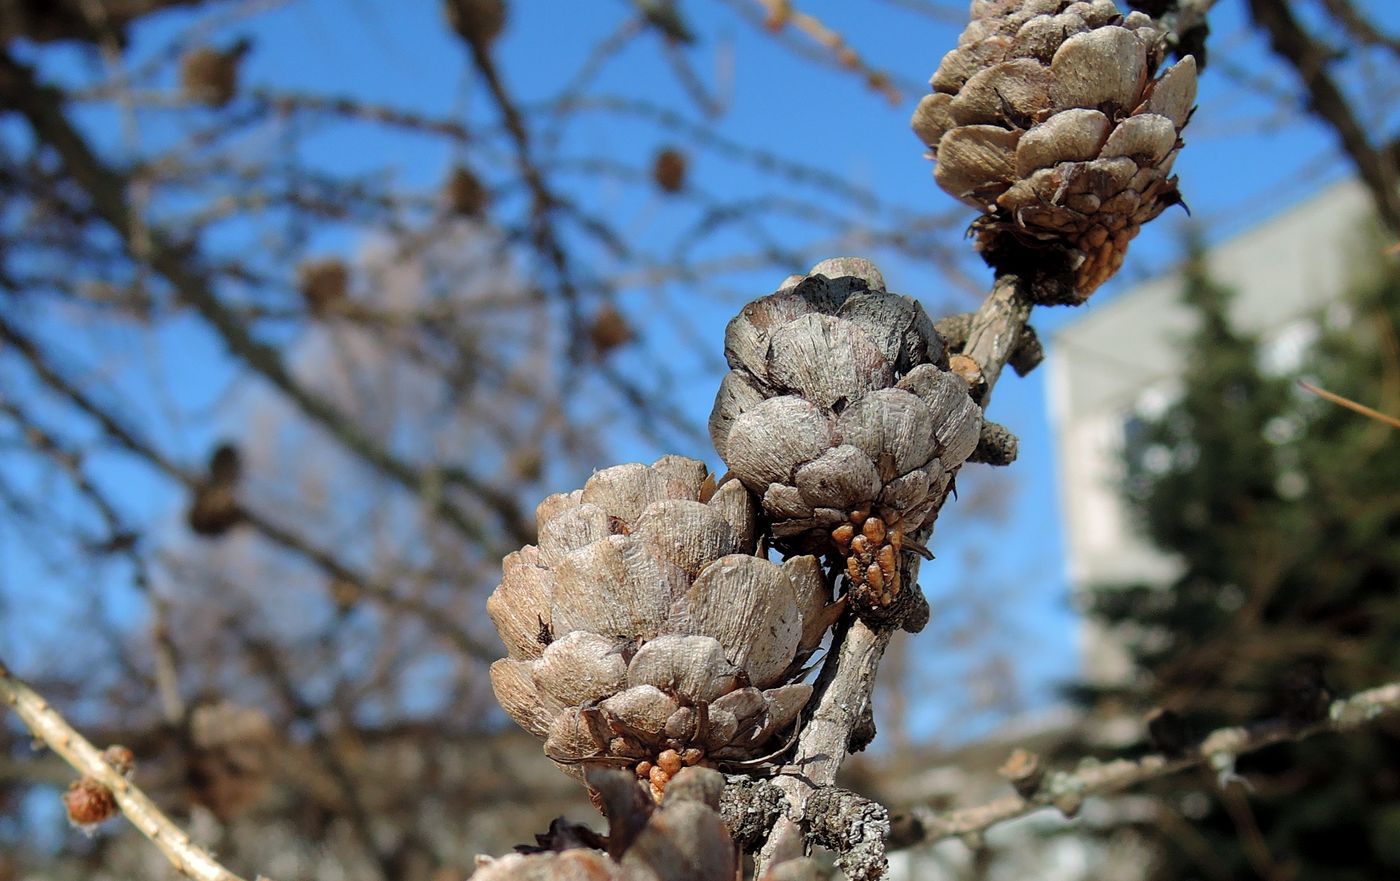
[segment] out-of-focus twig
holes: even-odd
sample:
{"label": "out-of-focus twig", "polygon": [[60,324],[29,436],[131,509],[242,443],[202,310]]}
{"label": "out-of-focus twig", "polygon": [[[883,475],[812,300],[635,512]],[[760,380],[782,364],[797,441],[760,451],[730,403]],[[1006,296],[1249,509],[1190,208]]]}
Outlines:
{"label": "out-of-focus twig", "polygon": [[1328,71],[1329,50],[1306,31],[1285,0],[1249,0],[1248,6],[1253,20],[1268,35],[1274,54],[1294,68],[1308,93],[1308,109],[1334,130],[1362,180],[1370,191],[1380,217],[1392,232],[1400,232],[1400,176],[1393,158],[1371,142],[1365,127],[1337,81]]}
{"label": "out-of-focus twig", "polygon": [[1085,760],[1073,771],[1050,772],[1030,798],[1015,793],[980,806],[944,812],[921,809],[914,811],[915,831],[897,843],[901,846],[928,843],[957,836],[976,836],[993,826],[1052,806],[1072,815],[1089,796],[1113,793],[1193,767],[1206,765],[1227,778],[1232,776],[1236,757],[1274,744],[1305,739],[1321,733],[1346,731],[1400,713],[1400,682],[1393,682],[1332,702],[1326,719],[1312,723],[1273,719],[1248,725],[1218,729],[1205,737],[1199,744],[1176,757],[1155,752],[1136,760],[1120,760],[1104,763]]}
{"label": "out-of-focus twig", "polygon": [[101,752],[78,732],[38,694],[11,673],[0,659],[0,703],[10,706],[32,733],[82,775],[108,787],[120,810],[139,831],[150,839],[180,873],[198,881],[243,881],[191,840],[190,836],[161,811],[148,797],[105,760]]}
{"label": "out-of-focus twig", "polygon": [[905,102],[906,97],[895,84],[890,74],[872,66],[853,49],[842,35],[825,24],[815,16],[797,9],[791,0],[752,0],[764,13],[764,27],[777,34],[790,26],[823,49],[836,64],[859,75],[869,88],[883,95],[892,105],[897,106]]}
{"label": "out-of-focus twig", "polygon": [[259,340],[216,295],[180,246],[152,229],[138,239],[139,224],[126,197],[125,181],[101,160],[63,112],[61,94],[39,83],[30,68],[6,54],[0,56],[0,100],[22,112],[38,139],[54,147],[76,182],[86,191],[97,213],[188,300],[216,331],[232,353],[276,387],[341,444],[411,492],[433,497],[438,513],[464,535],[492,545],[481,523],[442,493],[424,493],[434,478],[456,484],[475,496],[499,517],[513,540],[525,541],[533,537],[533,531],[514,499],[487,486],[461,468],[436,474],[402,460],[327,400],[299,383],[287,368],[277,349]]}
{"label": "out-of-focus twig", "polygon": [[1388,415],[1347,398],[1314,385],[1305,381],[1299,381],[1299,385],[1308,391],[1326,400],[1393,428],[1400,429],[1400,418]]}

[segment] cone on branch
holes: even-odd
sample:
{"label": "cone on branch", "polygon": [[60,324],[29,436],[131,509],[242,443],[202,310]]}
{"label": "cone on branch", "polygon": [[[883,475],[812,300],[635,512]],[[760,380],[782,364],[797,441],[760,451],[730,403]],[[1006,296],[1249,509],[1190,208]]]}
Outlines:
{"label": "cone on branch", "polygon": [[306,260],[297,267],[297,284],[298,290],[312,315],[324,316],[341,307],[349,297],[350,269],[342,260],[333,257]]}
{"label": "cone on branch", "polygon": [[187,521],[192,531],[199,535],[212,538],[223,536],[243,520],[243,512],[238,499],[241,474],[241,456],[237,447],[230,443],[222,443],[211,454],[207,477],[195,488],[187,514]]}
{"label": "cone on branch", "polygon": [[1150,16],[1136,11],[1123,15],[1111,0],[974,0],[971,22],[931,79],[933,93],[922,98],[912,120],[913,130],[929,148],[939,186],[961,201],[984,212],[973,224],[979,248],[992,266],[1025,272],[1028,266],[1052,267],[1073,277],[1069,289],[1049,302],[1081,302],[1121,267],[1128,244],[1145,224],[1181,200],[1171,168],[1182,143],[1180,135],[1192,112],[1196,90],[1196,61],[1188,56],[1157,75],[1167,50],[1165,36]]}
{"label": "cone on branch", "polygon": [[477,218],[482,215],[490,202],[490,194],[483,183],[471,169],[464,165],[455,165],[450,171],[443,184],[443,199],[448,211],[457,216]]}
{"label": "cone on branch", "polygon": [[652,179],[658,188],[668,194],[679,193],[685,188],[689,163],[685,154],[677,149],[668,147],[657,152],[653,160],[652,171]]}
{"label": "cone on branch", "polygon": [[180,79],[181,93],[187,100],[204,104],[209,107],[218,108],[225,106],[237,95],[240,66],[243,58],[251,47],[251,42],[241,39],[228,49],[222,50],[209,46],[196,48],[181,58]]}
{"label": "cone on branch", "polygon": [[277,738],[270,720],[259,710],[223,701],[198,705],[190,714],[188,735],[191,749],[186,770],[186,779],[192,799],[207,808],[219,819],[226,822],[241,814],[262,799],[269,789],[273,776]]}
{"label": "cone on branch", "polygon": [[443,9],[449,25],[464,40],[471,45],[481,49],[488,48],[504,31],[508,18],[507,0],[444,0]]}
{"label": "cone on branch", "polygon": [[813,691],[801,681],[802,663],[819,644],[828,621],[829,589],[815,557],[795,557],[780,565],[760,556],[756,502],[741,483],[733,480],[717,487],[702,462],[669,455],[650,465],[621,465],[595,473],[582,490],[553,495],[537,506],[538,546],[527,546],[503,560],[503,580],[488,600],[487,609],[510,655],[491,666],[491,680],[499,703],[518,724],[545,741],[545,754],[579,780],[590,767],[614,767],[630,770],[659,800],[671,778],[687,766],[734,768],[760,764],[782,749],[784,737]]}
{"label": "cone on branch", "polygon": [[932,523],[952,475],[977,446],[983,416],[963,377],[950,370],[946,347],[921,306],[913,299],[885,292],[882,276],[868,260],[844,258],[820,262],[807,277],[791,277],[778,292],[748,304],[727,328],[725,351],[731,369],[722,382],[709,421],[711,439],[731,471],[759,498],[776,546],[786,552],[824,554],[846,575],[848,592],[859,611],[889,610],[900,595],[899,556],[910,537]]}

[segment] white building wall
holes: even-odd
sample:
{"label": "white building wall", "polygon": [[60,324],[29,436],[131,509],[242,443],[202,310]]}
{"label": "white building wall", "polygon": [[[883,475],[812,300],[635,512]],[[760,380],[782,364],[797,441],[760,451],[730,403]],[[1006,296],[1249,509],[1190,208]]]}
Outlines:
{"label": "white building wall", "polygon": [[[1047,358],[1049,411],[1056,440],[1061,504],[1066,531],[1069,578],[1077,591],[1127,581],[1166,582],[1173,574],[1174,562],[1141,539],[1119,491],[1124,425],[1136,413],[1158,413],[1176,396],[1183,365],[1181,343],[1194,329],[1194,314],[1180,301],[1180,278],[1174,274],[1143,283],[1104,304],[1089,306],[1083,318],[1053,334]],[[1348,181],[1333,186],[1280,215],[1212,249],[1207,257],[1213,278],[1237,292],[1230,309],[1237,327],[1262,337],[1265,366],[1280,370],[1292,369],[1315,336],[1317,315],[1347,289],[1352,265],[1368,241],[1359,235],[1371,207],[1361,185]],[[1086,677],[1119,682],[1128,669],[1121,651],[1099,628],[1087,623],[1080,639]]]}

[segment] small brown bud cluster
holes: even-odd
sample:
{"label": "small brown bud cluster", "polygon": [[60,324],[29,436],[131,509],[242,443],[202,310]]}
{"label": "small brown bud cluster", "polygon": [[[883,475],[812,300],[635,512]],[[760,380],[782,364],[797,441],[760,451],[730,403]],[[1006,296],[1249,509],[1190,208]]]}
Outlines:
{"label": "small brown bud cluster", "polygon": [[120,745],[111,745],[104,750],[102,756],[105,762],[124,778],[130,778],[135,769],[135,754],[130,748]]}
{"label": "small brown bud cluster", "polygon": [[832,539],[838,551],[846,556],[846,573],[852,598],[859,606],[889,607],[899,595],[900,579],[898,562],[904,543],[904,534],[897,514],[892,525],[880,517],[870,515],[869,509],[859,509],[851,513],[849,522],[837,526],[832,532]]}
{"label": "small brown bud cluster", "polygon": [[656,801],[660,801],[665,793],[667,783],[685,767],[701,766],[705,755],[703,750],[692,747],[680,752],[674,749],[667,749],[658,754],[654,762],[645,760],[639,762],[635,769],[637,777],[647,783],[650,793]]}

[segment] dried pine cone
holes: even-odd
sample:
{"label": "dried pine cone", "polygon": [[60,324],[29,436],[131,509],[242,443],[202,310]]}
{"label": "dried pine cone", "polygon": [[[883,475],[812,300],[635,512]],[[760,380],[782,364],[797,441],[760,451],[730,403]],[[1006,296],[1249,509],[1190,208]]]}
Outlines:
{"label": "dried pine cone", "polygon": [[195,49],[181,60],[180,79],[181,91],[186,99],[217,108],[227,105],[237,94],[239,69],[243,57],[251,45],[245,41],[240,41],[225,51],[206,46]]}
{"label": "dried pine cone", "polygon": [[450,172],[444,184],[443,195],[448,211],[457,216],[470,217],[480,217],[490,202],[490,194],[479,178],[466,165],[456,165]]}
{"label": "dried pine cone", "polygon": [[224,701],[197,706],[191,714],[189,736],[191,747],[186,774],[192,798],[207,808],[222,821],[228,821],[248,809],[264,796],[272,779],[277,738],[271,723],[261,711]]}
{"label": "dried pine cone", "polygon": [[1080,303],[1121,267],[1128,244],[1143,225],[1180,200],[1176,178],[1169,175],[1196,95],[1196,62],[1188,56],[1157,76],[1167,46],[1152,18],[1138,11],[1123,15],[1111,0],[975,0],[970,24],[930,81],[935,93],[924,97],[913,117],[913,129],[931,150],[937,183],[956,198],[986,213],[974,223],[979,248],[993,265],[1011,267],[1027,262],[1025,250],[1064,249],[1074,288],[1064,300]]}
{"label": "dried pine cone", "polygon": [[444,11],[450,26],[471,45],[483,48],[490,46],[504,30],[507,23],[508,9],[505,0],[444,0]]}
{"label": "dried pine cone", "polygon": [[615,349],[632,341],[635,337],[635,330],[613,303],[604,303],[594,314],[588,324],[588,336],[595,352],[601,355],[605,355]]}
{"label": "dried pine cone", "polygon": [[241,457],[235,444],[225,443],[219,445],[211,455],[208,474],[203,482],[195,488],[187,514],[187,521],[192,531],[202,536],[214,538],[222,536],[242,521],[243,511],[238,501],[241,470]]}
{"label": "dried pine cone", "polygon": [[670,455],[650,465],[622,465],[595,473],[582,490],[551,496],[538,506],[539,542],[505,558],[503,580],[488,600],[488,610],[510,654],[490,668],[497,699],[516,722],[545,741],[545,752],[564,769],[580,779],[586,766],[623,766],[649,782],[656,797],[683,766],[752,763],[781,745],[777,736],[792,724],[811,694],[811,686],[797,681],[802,662],[821,640],[829,591],[815,557],[798,557],[779,565],[757,555],[756,504],[743,485],[733,480],[716,489],[702,462]]}
{"label": "dried pine cone", "polygon": [[708,425],[716,449],[735,475],[761,499],[777,547],[788,552],[829,553],[841,562],[852,598],[861,610],[888,609],[899,595],[898,556],[908,537],[932,522],[952,473],[977,447],[982,415],[963,378],[950,371],[944,345],[925,312],[913,299],[885,292],[881,274],[866,260],[847,258],[820,262],[807,277],[790,281],[776,293],[751,303],[727,326],[725,354],[732,369],[722,382]]}
{"label": "dried pine cone", "polygon": [[347,299],[350,279],[350,270],[344,262],[336,258],[325,258],[305,261],[297,267],[298,289],[309,310],[316,315],[324,315],[336,309]]}

